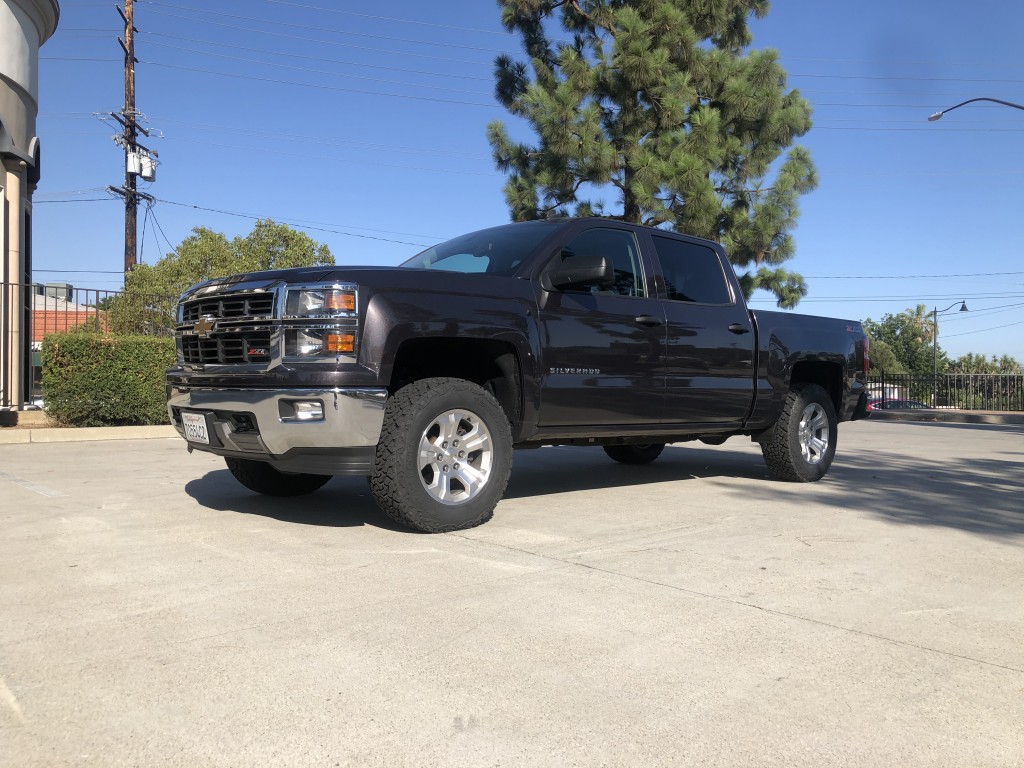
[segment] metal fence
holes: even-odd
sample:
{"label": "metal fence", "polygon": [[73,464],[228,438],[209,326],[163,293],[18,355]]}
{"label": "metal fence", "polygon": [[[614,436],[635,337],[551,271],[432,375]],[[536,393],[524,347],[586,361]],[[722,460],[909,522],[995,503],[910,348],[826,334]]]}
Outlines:
{"label": "metal fence", "polygon": [[[43,338],[54,333],[93,333],[173,336],[175,297],[137,294],[106,290],[76,288],[68,284],[24,284],[0,282],[0,322],[4,342],[0,362],[4,370],[2,382],[9,382],[8,371],[15,367],[22,372],[26,402],[30,404],[41,400],[41,353]],[[6,407],[21,405],[10,402],[6,390],[2,397]]]}
{"label": "metal fence", "polygon": [[1005,411],[1024,411],[1024,376],[1011,374],[942,374],[936,375],[882,374],[868,378],[867,387],[870,396],[887,401],[894,400],[914,400],[933,408]]}

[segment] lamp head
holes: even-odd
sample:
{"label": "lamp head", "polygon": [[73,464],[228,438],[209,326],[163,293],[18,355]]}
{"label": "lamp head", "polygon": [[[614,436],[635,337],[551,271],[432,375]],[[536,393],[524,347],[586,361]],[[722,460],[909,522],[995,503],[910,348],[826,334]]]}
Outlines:
{"label": "lamp head", "polygon": [[957,311],[961,312],[965,312],[969,311],[965,301],[962,301],[960,309]]}
{"label": "lamp head", "polygon": [[927,119],[932,122],[937,121],[943,117],[944,112],[940,111],[934,113],[930,115]]}

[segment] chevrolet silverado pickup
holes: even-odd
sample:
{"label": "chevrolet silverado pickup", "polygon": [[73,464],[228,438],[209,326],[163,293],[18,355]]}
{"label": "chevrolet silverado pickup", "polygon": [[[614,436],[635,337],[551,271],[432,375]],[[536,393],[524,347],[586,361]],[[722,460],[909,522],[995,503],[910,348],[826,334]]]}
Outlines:
{"label": "chevrolet silverado pickup", "polygon": [[866,417],[867,338],[858,322],[747,308],[738,280],[720,244],[600,217],[510,223],[464,235],[427,249],[396,267],[317,267],[252,273],[214,279],[187,289],[176,308],[176,364],[167,373],[168,414],[189,448],[223,456],[233,477],[254,492],[281,497],[312,493],[335,475],[365,475],[380,508],[400,524],[431,533],[473,527],[489,520],[509,481],[514,449],[554,445],[601,446],[612,461],[635,465],[650,463],[671,443],[698,440],[715,445],[740,434],[759,443],[771,475],[789,481],[815,481],[826,475],[836,451],[838,422]]}

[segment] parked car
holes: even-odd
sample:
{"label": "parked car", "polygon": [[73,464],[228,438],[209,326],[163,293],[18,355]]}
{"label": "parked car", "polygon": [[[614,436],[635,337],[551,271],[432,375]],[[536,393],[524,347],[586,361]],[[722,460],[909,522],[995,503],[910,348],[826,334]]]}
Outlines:
{"label": "parked car", "polygon": [[931,409],[931,406],[916,400],[904,399],[884,399],[879,398],[868,401],[867,410],[871,411],[874,410],[891,409],[895,410],[900,409]]}

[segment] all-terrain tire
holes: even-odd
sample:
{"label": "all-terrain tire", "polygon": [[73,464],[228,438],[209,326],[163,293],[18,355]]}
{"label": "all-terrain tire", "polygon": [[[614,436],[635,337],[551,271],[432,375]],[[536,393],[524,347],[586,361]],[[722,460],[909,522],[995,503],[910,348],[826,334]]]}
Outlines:
{"label": "all-terrain tire", "polygon": [[331,479],[332,475],[282,473],[267,462],[228,457],[224,458],[230,472],[243,486],[257,493],[278,497],[288,497],[305,495],[316,491]]}
{"label": "all-terrain tire", "polygon": [[659,457],[665,448],[665,444],[651,443],[653,444],[610,445],[604,447],[604,451],[609,457],[618,462],[629,465],[643,465],[651,463]]}
{"label": "all-terrain tire", "polygon": [[835,409],[830,397],[821,386],[813,384],[794,385],[786,398],[781,414],[773,427],[761,442],[762,453],[770,472],[779,479],[796,482],[811,482],[819,480],[828,472],[835,454],[838,430]]}
{"label": "all-terrain tire", "polygon": [[492,395],[474,383],[462,379],[437,377],[416,381],[395,392],[387,401],[382,432],[377,448],[374,471],[369,482],[374,498],[383,512],[400,524],[429,533],[447,532],[475,527],[490,519],[507,486],[512,464],[512,440],[509,422],[504,410]]}

